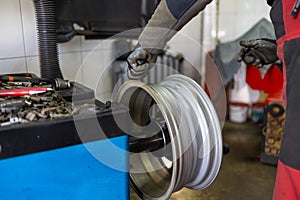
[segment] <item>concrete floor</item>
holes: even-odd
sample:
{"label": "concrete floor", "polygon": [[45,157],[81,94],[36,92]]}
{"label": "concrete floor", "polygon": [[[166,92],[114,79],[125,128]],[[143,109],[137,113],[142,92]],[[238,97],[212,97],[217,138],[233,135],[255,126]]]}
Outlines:
{"label": "concrete floor", "polygon": [[[221,200],[225,199],[236,200],[271,200],[276,171],[276,167],[266,164],[262,164],[259,160],[260,151],[261,129],[256,125],[254,125],[250,122],[239,124],[228,122],[226,122],[223,131],[224,142],[230,145],[230,153],[224,156],[220,172],[213,184],[209,187],[201,191],[193,191],[188,189],[184,189],[172,195],[171,200]],[[136,200],[140,198],[131,190],[130,199],[132,200]]]}

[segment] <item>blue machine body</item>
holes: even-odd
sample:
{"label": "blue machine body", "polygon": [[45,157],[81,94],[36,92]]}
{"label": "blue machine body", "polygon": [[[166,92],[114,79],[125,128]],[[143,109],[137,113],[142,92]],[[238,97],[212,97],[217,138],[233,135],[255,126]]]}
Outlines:
{"label": "blue machine body", "polygon": [[92,155],[86,148],[85,144],[79,144],[25,155],[2,159],[0,161],[0,200],[44,199],[43,200],[49,199],[54,200],[65,199],[69,200],[74,199],[82,200],[93,199],[105,199],[122,200],[129,199],[129,183],[127,170],[128,168],[128,158],[126,152],[112,155],[110,155],[110,149],[104,144],[108,141],[113,142],[115,146],[125,150],[127,149],[127,136],[121,136],[108,139],[94,141],[87,144],[96,147],[98,152],[111,156],[113,160],[121,170],[114,169],[101,162]]}

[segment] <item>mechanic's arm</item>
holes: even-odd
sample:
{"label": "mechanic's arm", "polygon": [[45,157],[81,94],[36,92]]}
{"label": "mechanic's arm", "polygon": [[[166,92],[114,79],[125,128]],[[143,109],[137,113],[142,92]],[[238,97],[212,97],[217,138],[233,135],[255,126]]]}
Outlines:
{"label": "mechanic's arm", "polygon": [[128,58],[129,67],[130,69],[129,73],[129,77],[133,79],[137,79],[141,78],[146,75],[148,70],[152,67],[156,60],[156,55],[160,53],[164,48],[167,42],[188,22],[194,17],[209,4],[213,0],[161,0],[152,17],[149,21],[145,28],[142,32],[138,39],[140,47],[135,50]]}
{"label": "mechanic's arm", "polygon": [[[166,44],[172,37],[178,31],[194,17],[209,4],[213,0],[162,0],[155,11],[155,12],[142,33],[139,38],[139,42],[142,48],[146,49],[152,53],[156,53],[160,51],[164,48]],[[152,27],[158,27],[164,29],[156,29]]]}

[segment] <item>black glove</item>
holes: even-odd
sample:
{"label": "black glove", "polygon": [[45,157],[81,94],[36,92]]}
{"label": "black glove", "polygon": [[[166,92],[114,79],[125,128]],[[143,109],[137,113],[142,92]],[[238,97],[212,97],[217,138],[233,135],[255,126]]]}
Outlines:
{"label": "black glove", "polygon": [[261,39],[247,40],[240,41],[240,44],[242,47],[237,57],[237,59],[239,62],[243,60],[246,64],[251,64],[259,68],[263,67],[263,65],[274,63],[278,60],[277,52],[277,48],[276,41],[274,40],[262,38]]}
{"label": "black glove", "polygon": [[150,53],[143,49],[144,48],[139,47],[129,55],[127,59],[129,66],[129,73],[128,75],[130,79],[140,79],[147,75],[148,70],[155,65],[157,55],[153,54]]}

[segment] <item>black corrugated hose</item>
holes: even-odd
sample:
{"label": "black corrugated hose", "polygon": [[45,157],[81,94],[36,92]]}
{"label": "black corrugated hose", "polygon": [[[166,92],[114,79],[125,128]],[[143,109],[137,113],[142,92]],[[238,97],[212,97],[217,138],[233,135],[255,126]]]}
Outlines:
{"label": "black corrugated hose", "polygon": [[56,39],[57,39],[56,31],[55,10],[55,4],[54,0],[33,0],[35,7],[36,16],[37,22],[38,37],[39,47],[39,56],[41,76],[43,78],[53,79],[56,78],[63,78],[62,73],[60,69],[58,56],[58,52]]}

